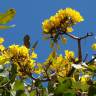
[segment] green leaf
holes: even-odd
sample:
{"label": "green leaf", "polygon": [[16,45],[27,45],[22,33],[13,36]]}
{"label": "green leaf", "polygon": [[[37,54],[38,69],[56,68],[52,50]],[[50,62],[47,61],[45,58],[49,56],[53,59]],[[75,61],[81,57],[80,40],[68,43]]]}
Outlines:
{"label": "green leaf", "polygon": [[72,84],[72,82],[71,78],[65,78],[63,82],[63,83],[65,86],[65,88],[71,88]]}
{"label": "green leaf", "polygon": [[0,25],[0,30],[8,29],[13,28],[17,25],[15,25],[14,24],[9,26],[4,25]]}
{"label": "green leaf", "polygon": [[30,96],[35,96],[36,94],[36,90],[33,90],[30,94]]}
{"label": "green leaf", "polygon": [[96,94],[96,86],[92,85],[89,87],[88,94],[88,96],[95,96]]}
{"label": "green leaf", "polygon": [[54,91],[54,86],[53,88],[54,82],[50,81],[48,83],[48,89],[49,93],[55,92]]}
{"label": "green leaf", "polygon": [[9,81],[8,77],[0,77],[0,86],[1,86],[8,82]]}
{"label": "green leaf", "polygon": [[60,44],[59,46],[58,42],[56,42],[56,46],[59,51],[60,49]]}
{"label": "green leaf", "polygon": [[[57,96],[61,95],[59,96],[63,96],[64,92],[65,92],[70,89],[71,89],[72,83],[71,79],[69,78],[65,78],[63,82],[60,84],[58,86],[55,91],[55,95]],[[65,96],[65,95],[64,94],[64,96]]]}
{"label": "green leaf", "polygon": [[22,81],[18,80],[15,81],[14,90],[24,90],[24,85]]}
{"label": "green leaf", "polygon": [[89,85],[86,83],[82,83],[78,81],[79,82],[72,82],[72,89],[77,90],[82,90],[84,92],[88,91]]}
{"label": "green leaf", "polygon": [[96,72],[96,66],[92,65],[90,65],[89,64],[88,69],[94,72]]}
{"label": "green leaf", "polygon": [[9,73],[9,78],[12,84],[15,80],[15,79],[17,72],[17,66],[14,64],[10,64],[12,65],[10,75]]}
{"label": "green leaf", "polygon": [[0,76],[3,77],[8,77],[8,73],[10,72],[7,71],[2,71],[4,72],[0,73]]}
{"label": "green leaf", "polygon": [[3,65],[0,65],[0,72],[1,74],[4,70],[4,69]]}
{"label": "green leaf", "polygon": [[18,90],[16,94],[16,96],[27,96],[24,92],[23,90]]}
{"label": "green leaf", "polygon": [[50,43],[50,48],[53,48],[54,46],[54,42],[52,40]]}
{"label": "green leaf", "polygon": [[11,21],[14,17],[16,13],[15,9],[10,9],[5,13],[0,15],[0,24],[5,24]]}
{"label": "green leaf", "polygon": [[43,40],[47,40],[50,39],[50,36],[47,36],[43,37]]}
{"label": "green leaf", "polygon": [[2,92],[0,89],[0,96],[11,96],[10,91],[6,89],[2,89]]}
{"label": "green leaf", "polygon": [[64,93],[64,96],[76,96],[74,93],[70,92],[66,93]]}

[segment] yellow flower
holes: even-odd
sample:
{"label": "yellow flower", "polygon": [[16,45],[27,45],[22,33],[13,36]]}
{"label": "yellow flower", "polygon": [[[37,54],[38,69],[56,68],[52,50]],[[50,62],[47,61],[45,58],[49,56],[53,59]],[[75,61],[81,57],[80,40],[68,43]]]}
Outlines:
{"label": "yellow flower", "polygon": [[65,50],[65,58],[67,59],[74,58],[74,52],[73,51]]}
{"label": "yellow flower", "polygon": [[56,14],[52,16],[48,19],[44,20],[44,22],[42,24],[42,28],[45,34],[49,34],[50,32],[51,31],[55,29],[55,33],[56,32],[56,28],[60,28],[60,27],[64,29],[64,28],[68,27],[67,30],[67,32],[72,32],[73,31],[72,26],[77,23],[80,22],[84,21],[83,17],[81,16],[79,12],[71,8],[68,8],[64,9],[60,9]]}
{"label": "yellow flower", "polygon": [[34,72],[37,74],[41,74],[43,71],[42,65],[39,63],[37,65],[37,69],[36,67]]}
{"label": "yellow flower", "polygon": [[85,75],[81,77],[80,80],[82,83],[86,83],[89,79],[90,81],[90,76],[89,75]]}
{"label": "yellow flower", "polygon": [[61,55],[57,57],[57,63],[60,63],[63,59],[62,53]]}
{"label": "yellow flower", "polygon": [[66,15],[65,17],[65,13],[64,9],[60,9],[56,14],[61,20],[61,21],[65,19]]}
{"label": "yellow flower", "polygon": [[60,55],[56,58],[53,59],[55,60],[53,60],[51,65],[50,66],[51,70],[52,70],[57,74],[58,74],[59,77],[57,78],[61,77],[59,76],[65,77],[70,70],[71,69],[71,65],[69,60],[64,58],[62,55]]}
{"label": "yellow flower", "polygon": [[96,44],[95,42],[92,46],[92,49],[95,50],[96,50]]}
{"label": "yellow flower", "polygon": [[29,49],[24,46],[15,45],[11,45],[10,47],[9,45],[10,54],[12,54],[13,56],[22,55],[20,56],[25,56],[29,55]]}
{"label": "yellow flower", "polygon": [[[21,46],[17,45],[13,44],[15,45],[12,45],[5,49],[6,48],[2,48],[5,46],[1,45],[0,46],[1,55],[0,58],[0,64],[8,64],[9,62],[9,61],[13,63],[11,64],[15,64],[17,67],[17,69],[18,73],[19,73],[23,76],[29,75],[26,73],[31,73],[35,67],[35,62],[34,58],[37,58],[37,54],[34,52],[33,51],[31,55],[30,53],[30,49],[26,48],[25,46]],[[3,49],[3,53],[2,51]]]}
{"label": "yellow flower", "polygon": [[37,58],[37,54],[33,51],[31,57],[32,58]]}
{"label": "yellow flower", "polygon": [[45,22],[42,23],[42,28],[45,33],[48,33],[54,25],[54,24],[47,19],[43,21]]}
{"label": "yellow flower", "polygon": [[51,21],[54,25],[56,27],[60,25],[60,19],[56,16],[51,16],[49,20],[50,20],[50,23]]}
{"label": "yellow flower", "polygon": [[19,54],[19,45],[12,45],[10,46],[9,47],[10,53],[13,55],[15,55]]}
{"label": "yellow flower", "polygon": [[1,45],[4,41],[4,38],[0,37],[0,43]]}
{"label": "yellow flower", "polygon": [[79,12],[71,8],[68,8],[64,9],[65,14],[63,15],[70,17],[73,21],[75,23],[84,21],[84,19],[80,14]]}
{"label": "yellow flower", "polygon": [[5,48],[3,45],[0,45],[0,51],[3,51]]}
{"label": "yellow flower", "polygon": [[35,64],[35,60],[30,59],[29,61],[31,62],[29,64],[30,68],[34,68],[35,66],[34,62]]}
{"label": "yellow flower", "polygon": [[3,56],[0,56],[0,64],[8,64],[9,63],[9,59]]}
{"label": "yellow flower", "polygon": [[28,56],[29,54],[29,49],[24,46],[21,46],[19,49],[19,54],[22,54],[24,56]]}
{"label": "yellow flower", "polygon": [[72,32],[73,30],[73,28],[71,27],[67,27],[67,32]]}

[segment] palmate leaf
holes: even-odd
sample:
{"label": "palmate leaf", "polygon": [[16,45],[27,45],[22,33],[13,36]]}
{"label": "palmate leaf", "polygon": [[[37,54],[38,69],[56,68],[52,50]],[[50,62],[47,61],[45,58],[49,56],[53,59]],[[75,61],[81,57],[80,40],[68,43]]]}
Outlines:
{"label": "palmate leaf", "polygon": [[6,13],[2,14],[1,12],[0,15],[0,24],[5,24],[11,21],[14,17],[16,13],[15,9],[9,9]]}

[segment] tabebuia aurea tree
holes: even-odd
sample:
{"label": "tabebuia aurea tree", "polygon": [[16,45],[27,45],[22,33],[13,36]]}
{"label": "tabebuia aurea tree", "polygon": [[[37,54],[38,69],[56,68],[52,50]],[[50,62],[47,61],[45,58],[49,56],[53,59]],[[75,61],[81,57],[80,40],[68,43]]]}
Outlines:
{"label": "tabebuia aurea tree", "polygon": [[[60,9],[56,14],[52,16],[48,19],[46,19],[42,22],[42,26],[43,38],[46,39],[50,40],[50,46],[53,50],[52,51],[46,59],[45,62],[41,63],[36,61],[36,58],[38,58],[37,53],[36,55],[35,51],[38,44],[38,41],[34,42],[34,43],[31,48],[30,42],[30,38],[32,38],[28,35],[24,36],[24,43],[21,45],[12,44],[7,47],[3,46],[4,38],[0,36],[0,95],[3,96],[95,96],[96,94],[96,54],[94,54],[96,50],[96,42],[93,42],[92,46],[91,47],[94,52],[91,60],[86,60],[87,56],[86,54],[86,56],[84,60],[83,61],[82,54],[81,41],[86,38],[90,38],[90,36],[94,36],[94,34],[92,33],[88,33],[83,36],[79,37],[76,36],[71,34],[73,30],[73,26],[74,26],[78,23],[84,21],[84,19],[79,12],[71,8],[67,8],[63,9]],[[71,50],[64,50],[65,53],[59,54],[57,52],[60,48],[58,42],[60,39],[63,44],[67,43],[67,38],[65,38],[65,35],[77,41],[78,48],[77,49],[78,53],[78,57],[76,57],[74,52]],[[7,29],[15,26],[6,26],[5,24],[12,20],[16,13],[15,9],[11,9],[6,12],[7,13],[1,14],[0,12],[0,29]]]}

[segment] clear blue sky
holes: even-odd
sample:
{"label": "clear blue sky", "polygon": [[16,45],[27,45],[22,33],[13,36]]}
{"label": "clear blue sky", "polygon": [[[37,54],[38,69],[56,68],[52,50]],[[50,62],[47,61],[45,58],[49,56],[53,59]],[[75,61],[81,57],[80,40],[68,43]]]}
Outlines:
{"label": "clear blue sky", "polygon": [[[39,40],[39,43],[37,48],[36,51],[38,55],[38,57],[37,61],[41,62],[45,60],[52,50],[49,46],[49,41],[46,41],[42,40],[42,32],[41,25],[43,20],[50,17],[50,16],[55,14],[56,12],[57,11],[62,8],[71,7],[79,11],[80,11],[81,15],[85,18],[85,21],[74,26],[74,30],[73,34],[78,35],[76,36],[81,36],[87,33],[88,32],[93,32],[95,35],[96,37],[96,0],[0,0],[0,12],[4,12],[8,10],[10,8],[15,8],[17,12],[17,13],[14,19],[8,24],[16,24],[16,28],[15,28],[8,30],[0,30],[0,37],[4,37],[5,38],[5,42],[4,45],[7,46],[13,44],[20,44],[24,43],[22,41],[25,34],[29,34],[31,37],[31,43],[36,42],[34,41]],[[90,50],[92,49],[90,47],[93,42],[96,42],[96,41],[95,37],[90,37],[87,39],[82,41],[83,52],[83,56],[85,56],[86,53],[89,52],[89,58],[93,52],[94,53],[95,52]],[[77,46],[75,41],[71,39],[68,38],[68,41],[66,45],[62,45],[60,42],[61,48],[62,49],[57,52],[59,53],[63,53],[65,49],[67,49],[72,50],[76,52],[76,57],[77,55]]]}

